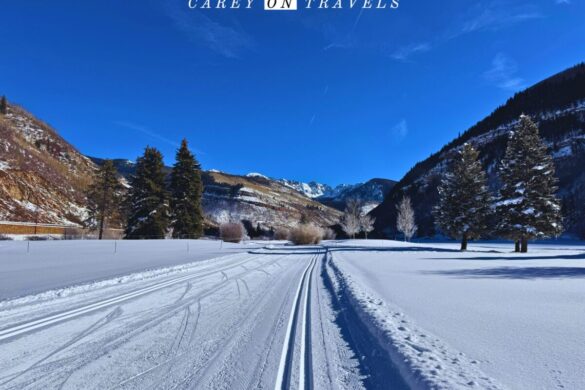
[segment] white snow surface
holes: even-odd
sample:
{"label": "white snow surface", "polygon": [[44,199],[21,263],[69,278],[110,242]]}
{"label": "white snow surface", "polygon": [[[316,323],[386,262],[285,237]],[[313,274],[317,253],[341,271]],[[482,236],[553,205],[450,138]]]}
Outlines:
{"label": "white snow surface", "polygon": [[513,254],[511,244],[472,244],[468,253],[458,253],[456,244],[416,244],[371,240],[337,244],[338,248],[332,248],[333,262],[347,281],[356,301],[400,358],[405,359],[411,384],[434,383],[436,387],[448,389],[464,387],[495,388],[528,389],[547,388],[584,389],[585,385],[583,370],[585,363],[585,309],[585,246],[531,245],[527,254]]}
{"label": "white snow surface", "polygon": [[418,244],[372,240],[330,241],[314,247],[294,247],[282,242],[254,242],[228,245],[206,240],[164,240],[156,241],[76,241],[32,242],[29,254],[25,242],[0,242],[0,285],[5,298],[0,304],[0,389],[40,388],[129,389],[167,388],[196,389],[302,388],[335,389],[387,388],[392,389],[488,389],[585,388],[583,335],[585,327],[585,245],[532,244],[528,254],[513,254],[511,244],[470,244],[470,252],[459,253],[457,244]]}
{"label": "white snow surface", "polygon": [[56,240],[52,241],[0,241],[0,300],[28,295],[112,278],[135,272],[190,263],[196,261],[223,256],[233,253],[245,252],[259,245],[253,243],[245,244],[230,244],[212,240],[147,240],[137,241],[125,240],[119,241],[105,240],[67,241]]}

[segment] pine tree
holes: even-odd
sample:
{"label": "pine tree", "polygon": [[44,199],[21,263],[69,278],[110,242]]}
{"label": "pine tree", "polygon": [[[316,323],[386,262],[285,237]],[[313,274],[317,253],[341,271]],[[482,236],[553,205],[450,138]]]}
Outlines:
{"label": "pine tree", "polygon": [[5,115],[7,114],[7,100],[5,96],[2,96],[0,99],[0,114]]}
{"label": "pine tree", "polygon": [[486,175],[479,160],[479,154],[472,145],[465,143],[458,158],[453,161],[450,171],[444,177],[439,188],[439,205],[435,208],[434,213],[437,224],[446,235],[456,239],[461,239],[461,250],[467,250],[468,240],[477,239],[488,232],[487,221],[490,211],[491,198],[486,183]]}
{"label": "pine tree", "polygon": [[180,238],[180,237],[199,238],[203,232],[203,223],[204,219],[201,204],[203,188],[201,177],[201,168],[195,157],[188,149],[187,141],[184,139],[176,155],[176,161],[171,174],[171,200],[173,237]]}
{"label": "pine tree", "polygon": [[100,241],[103,236],[104,228],[112,222],[120,218],[121,214],[122,193],[123,189],[117,177],[117,171],[111,160],[106,160],[96,173],[93,182],[86,191],[88,216],[84,223],[91,229],[97,230]]}
{"label": "pine tree", "polygon": [[557,181],[552,157],[548,154],[547,147],[540,138],[537,125],[527,115],[522,115],[516,128],[510,135],[505,155],[500,168],[500,178],[502,182],[502,186],[496,208],[499,220],[498,227],[498,233],[502,236],[514,240],[516,244],[516,251],[527,252],[529,240],[537,238],[546,238],[559,235],[562,231],[560,202],[555,195]]}
{"label": "pine tree", "polygon": [[147,147],[142,157],[138,158],[136,166],[136,173],[131,179],[131,187],[127,199],[127,224],[125,232],[126,238],[135,239],[164,238],[168,230],[170,221],[169,195],[165,188],[165,178],[162,154],[155,148]]}

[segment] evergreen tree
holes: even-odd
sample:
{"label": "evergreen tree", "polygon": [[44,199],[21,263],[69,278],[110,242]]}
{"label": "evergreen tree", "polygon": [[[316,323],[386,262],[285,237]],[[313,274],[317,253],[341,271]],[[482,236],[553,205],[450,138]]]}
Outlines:
{"label": "evergreen tree", "polygon": [[6,115],[7,111],[7,101],[5,96],[2,96],[0,99],[0,114],[5,115]]}
{"label": "evergreen tree", "polygon": [[178,238],[182,237],[197,238],[201,236],[203,232],[203,223],[204,219],[201,204],[201,200],[203,189],[201,177],[201,168],[193,154],[189,151],[186,140],[182,140],[181,146],[176,155],[176,161],[171,174],[171,200],[173,236]]}
{"label": "evergreen tree", "polygon": [[459,157],[453,161],[450,171],[444,177],[439,188],[439,205],[435,208],[434,213],[437,224],[446,235],[456,239],[461,239],[461,251],[466,250],[468,240],[476,239],[487,233],[487,219],[490,213],[491,198],[486,183],[486,175],[479,160],[479,153],[467,142],[459,153]]}
{"label": "evergreen tree", "polygon": [[106,160],[96,173],[93,182],[86,191],[88,215],[85,224],[90,228],[98,231],[100,240],[102,240],[104,229],[107,225],[121,216],[121,195],[123,188],[117,178],[117,171],[111,160]]}
{"label": "evergreen tree", "polygon": [[137,160],[135,175],[131,179],[131,187],[127,199],[127,224],[125,232],[126,238],[135,239],[164,238],[168,230],[170,220],[169,195],[165,188],[165,178],[162,154],[156,148],[146,147],[144,155]]}
{"label": "evergreen tree", "polygon": [[512,239],[516,242],[516,251],[527,252],[528,248],[528,240],[558,236],[562,231],[560,202],[555,196],[557,180],[555,176],[555,170],[552,158],[548,153],[546,146],[540,138],[537,125],[526,115],[522,115],[516,128],[510,135],[505,155],[500,168],[500,175],[502,186],[496,208],[499,220],[498,231],[500,235]]}

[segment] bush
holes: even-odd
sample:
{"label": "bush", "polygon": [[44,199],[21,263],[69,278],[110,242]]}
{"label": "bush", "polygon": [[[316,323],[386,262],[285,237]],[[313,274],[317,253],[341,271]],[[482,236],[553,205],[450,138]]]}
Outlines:
{"label": "bush", "polygon": [[336,234],[334,230],[330,228],[327,228],[323,229],[323,240],[333,240],[336,238]]}
{"label": "bush", "polygon": [[220,225],[220,237],[223,241],[227,242],[238,243],[244,238],[245,234],[245,229],[242,223],[238,222],[236,223],[225,223]]}
{"label": "bush", "polygon": [[14,240],[11,237],[1,234],[0,235],[0,241],[5,241]]}
{"label": "bush", "polygon": [[274,239],[277,240],[288,240],[289,238],[289,233],[288,229],[282,228],[277,228],[274,233]]}
{"label": "bush", "polygon": [[290,231],[290,240],[296,245],[305,245],[318,244],[321,240],[323,236],[323,230],[313,225],[300,225]]}

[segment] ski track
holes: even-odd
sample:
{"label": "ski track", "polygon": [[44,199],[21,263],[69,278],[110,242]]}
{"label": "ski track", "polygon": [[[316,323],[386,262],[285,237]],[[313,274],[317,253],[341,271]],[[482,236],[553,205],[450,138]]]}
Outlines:
{"label": "ski track", "polygon": [[[353,336],[354,329],[344,329],[350,319],[334,286],[335,282],[328,279],[328,251],[322,247],[289,248],[281,247],[235,255],[215,265],[211,262],[170,275],[162,275],[127,286],[122,285],[93,290],[83,299],[56,298],[41,312],[36,304],[19,306],[17,314],[0,318],[0,389],[47,389],[90,388],[129,389],[242,389],[253,388],[276,389],[353,389],[363,387],[363,378],[368,375],[368,359],[373,358]],[[30,351],[28,345],[36,345],[39,352]]]}

